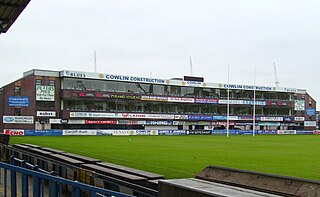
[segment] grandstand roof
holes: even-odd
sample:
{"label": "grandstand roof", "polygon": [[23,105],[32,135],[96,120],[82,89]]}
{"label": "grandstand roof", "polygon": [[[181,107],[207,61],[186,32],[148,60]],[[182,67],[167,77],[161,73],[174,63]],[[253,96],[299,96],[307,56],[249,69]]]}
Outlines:
{"label": "grandstand roof", "polygon": [[7,31],[15,21],[28,4],[31,1],[29,0],[0,0],[0,34],[2,33],[6,33]]}

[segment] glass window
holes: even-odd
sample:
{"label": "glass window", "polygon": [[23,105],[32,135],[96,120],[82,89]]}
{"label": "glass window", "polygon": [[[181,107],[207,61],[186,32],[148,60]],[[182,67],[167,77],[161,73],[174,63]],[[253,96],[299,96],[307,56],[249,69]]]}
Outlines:
{"label": "glass window", "polygon": [[14,116],[21,116],[21,108],[14,108]]}
{"label": "glass window", "polygon": [[55,84],[55,80],[50,80],[49,83],[50,86],[54,86]]}
{"label": "glass window", "polygon": [[36,108],[39,109],[54,109],[55,107],[55,102],[45,101],[37,101],[36,104]]}
{"label": "glass window", "polygon": [[14,94],[17,95],[21,95],[21,86],[15,86],[14,89]]}
{"label": "glass window", "polygon": [[42,85],[42,80],[40,79],[36,79],[36,85]]}

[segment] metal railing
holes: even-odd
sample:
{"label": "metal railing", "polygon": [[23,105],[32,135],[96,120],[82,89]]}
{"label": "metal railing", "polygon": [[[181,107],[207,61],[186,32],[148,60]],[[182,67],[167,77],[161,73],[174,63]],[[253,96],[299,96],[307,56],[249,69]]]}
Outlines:
{"label": "metal railing", "polygon": [[[28,197],[31,193],[35,197],[42,197],[46,196],[55,197],[69,196],[76,197],[84,196],[97,197],[131,197],[133,196],[117,192],[100,188],[90,185],[66,179],[42,172],[39,172],[22,167],[0,162],[0,171],[4,175],[0,174],[0,184],[3,185],[3,195],[6,197],[10,195],[8,189],[9,187],[11,197],[17,197],[17,192],[21,193],[21,197]],[[70,192],[66,194],[64,189],[62,189],[67,187],[72,188]],[[31,188],[32,192],[28,190],[32,184]],[[17,184],[18,180],[19,180],[21,184]],[[10,174],[8,177],[8,172]],[[21,176],[16,176],[19,174]]]}

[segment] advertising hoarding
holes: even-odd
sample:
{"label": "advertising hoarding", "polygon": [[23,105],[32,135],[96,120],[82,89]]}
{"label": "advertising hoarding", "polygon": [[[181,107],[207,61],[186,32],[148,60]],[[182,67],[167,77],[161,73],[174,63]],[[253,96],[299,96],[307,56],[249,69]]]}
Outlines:
{"label": "advertising hoarding", "polygon": [[9,96],[8,99],[8,106],[13,107],[28,107],[30,104],[29,97],[27,96]]}
{"label": "advertising hoarding", "polygon": [[305,110],[305,101],[303,100],[295,100],[294,103],[294,110],[298,111],[302,111]]}
{"label": "advertising hoarding", "polygon": [[56,112],[54,111],[37,111],[37,116],[40,117],[55,117],[56,116]]}
{"label": "advertising hoarding", "polygon": [[33,116],[3,116],[3,123],[12,124],[32,124],[34,123],[34,119]]}
{"label": "advertising hoarding", "polygon": [[36,100],[39,101],[54,101],[55,99],[55,86],[40,85],[36,85]]}
{"label": "advertising hoarding", "polygon": [[5,135],[16,136],[24,136],[25,134],[24,135],[24,130],[18,129],[4,129],[4,133]]}
{"label": "advertising hoarding", "polygon": [[316,121],[304,121],[304,126],[307,127],[316,127]]}

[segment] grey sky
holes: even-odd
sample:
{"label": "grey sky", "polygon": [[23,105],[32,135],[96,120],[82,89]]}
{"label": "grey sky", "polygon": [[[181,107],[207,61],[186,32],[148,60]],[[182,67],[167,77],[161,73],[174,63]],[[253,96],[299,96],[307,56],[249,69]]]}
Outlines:
{"label": "grey sky", "polygon": [[35,68],[39,69],[62,70],[79,70],[92,72],[94,70],[93,51],[97,51],[97,58],[98,72],[139,76],[163,78],[179,77],[190,74],[189,69],[189,55],[193,60],[193,73],[197,76],[203,76],[207,82],[227,82],[227,65],[230,65],[230,83],[237,84],[253,84],[254,69],[256,69],[256,85],[274,86],[273,62],[276,62],[278,77],[281,86],[307,89],[310,95],[319,101],[320,93],[318,75],[320,68],[320,11],[320,0],[238,0],[128,0],[32,0],[24,11],[6,34],[0,35],[0,65],[2,69],[0,76],[0,87],[22,76],[22,72]]}

